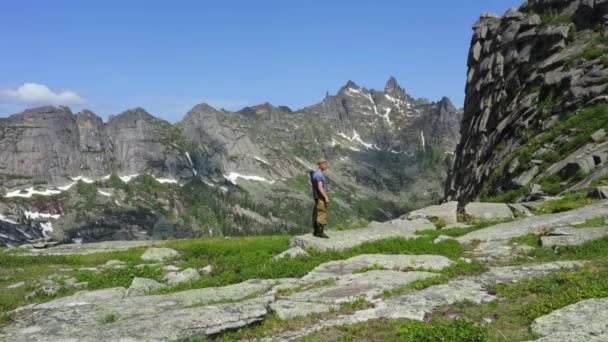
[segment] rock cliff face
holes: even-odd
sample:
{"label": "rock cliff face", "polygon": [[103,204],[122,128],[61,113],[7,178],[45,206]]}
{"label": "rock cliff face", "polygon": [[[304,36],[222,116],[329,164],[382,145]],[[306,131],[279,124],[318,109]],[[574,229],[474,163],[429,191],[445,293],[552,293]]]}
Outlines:
{"label": "rock cliff face", "polygon": [[145,172],[176,175],[182,173],[191,174],[186,155],[180,151],[179,140],[175,135],[173,126],[167,122],[153,117],[142,109],[138,108],[110,118],[106,124],[91,111],[85,110],[75,115],[67,108],[42,107],[27,110],[21,113],[10,116],[0,121],[0,172],[4,173],[29,176],[46,181],[57,182],[77,176],[100,177],[115,172],[130,174]]}
{"label": "rock cliff face", "polygon": [[575,190],[606,175],[606,149],[604,128],[608,127],[606,84],[608,73],[608,40],[605,27],[608,16],[608,1],[601,0],[589,1],[536,0],[527,2],[518,9],[511,9],[502,17],[485,13],[475,25],[468,61],[469,70],[467,79],[464,115],[461,126],[462,137],[456,151],[456,160],[449,177],[444,199],[468,202],[477,198],[508,194],[511,200],[524,196],[529,185],[539,183],[545,192],[558,193],[565,190]]}

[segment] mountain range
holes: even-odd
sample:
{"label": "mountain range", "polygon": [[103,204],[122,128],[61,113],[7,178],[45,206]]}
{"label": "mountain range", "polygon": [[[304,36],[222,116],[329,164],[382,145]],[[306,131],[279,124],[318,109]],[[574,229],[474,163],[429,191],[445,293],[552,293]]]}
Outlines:
{"label": "mountain range", "polygon": [[[151,236],[154,226],[161,218],[181,228],[170,229],[186,236],[229,234],[259,234],[277,230],[281,232],[299,232],[308,230],[307,220],[300,213],[310,205],[306,174],[320,157],[328,158],[331,166],[328,175],[337,198],[334,224],[353,224],[357,221],[395,217],[407,210],[437,201],[441,195],[448,167],[460,136],[457,128],[463,114],[446,97],[437,102],[410,97],[391,76],[383,91],[363,88],[350,81],[334,95],[327,95],[322,102],[296,111],[284,106],[274,106],[268,103],[232,112],[202,104],[197,105],[175,124],[155,117],[139,107],[108,118],[106,122],[88,109],[75,114],[67,107],[48,107],[34,108],[0,119],[0,173],[3,195],[0,209],[6,226],[18,221],[24,227],[52,224],[54,238],[65,241],[85,235],[94,240]],[[124,187],[137,188],[131,181],[142,177],[179,192],[170,204],[160,204],[167,199],[150,196],[148,189],[129,196]],[[197,183],[215,204],[214,214],[187,213],[196,201],[188,203],[187,185]],[[149,213],[153,218],[146,220],[130,219],[134,226],[121,232],[116,217],[132,211]],[[96,187],[94,205],[79,207],[86,186]],[[21,241],[26,236],[12,229],[11,237]],[[245,219],[251,226],[236,222],[235,217]],[[26,213],[39,213],[32,222]],[[284,203],[291,203],[289,207],[276,209]],[[172,213],[159,215],[158,210]],[[60,215],[56,219],[44,215]]]}

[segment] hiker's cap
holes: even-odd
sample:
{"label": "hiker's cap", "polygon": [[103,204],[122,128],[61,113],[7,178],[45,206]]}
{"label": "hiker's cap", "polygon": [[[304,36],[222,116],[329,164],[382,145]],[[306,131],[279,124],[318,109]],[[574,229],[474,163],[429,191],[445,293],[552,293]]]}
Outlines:
{"label": "hiker's cap", "polygon": [[317,165],[320,165],[324,163],[327,163],[327,160],[323,158],[322,158],[317,161]]}

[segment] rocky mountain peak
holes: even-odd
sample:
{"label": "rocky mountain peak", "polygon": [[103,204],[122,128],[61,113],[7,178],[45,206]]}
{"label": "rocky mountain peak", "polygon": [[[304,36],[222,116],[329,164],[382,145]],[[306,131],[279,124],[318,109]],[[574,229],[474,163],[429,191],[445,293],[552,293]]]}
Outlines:
{"label": "rocky mountain peak", "polygon": [[359,89],[360,88],[354,81],[350,80],[348,80],[348,81],[344,87],[343,88]]}
{"label": "rocky mountain peak", "polygon": [[391,76],[387,82],[385,88],[385,92],[389,93],[394,91],[398,89],[400,89],[400,87],[395,77]]}
{"label": "rocky mountain peak", "polygon": [[387,82],[384,90],[385,94],[386,94],[393,97],[394,98],[404,98],[408,97],[404,89],[400,87],[395,77],[391,76]]}

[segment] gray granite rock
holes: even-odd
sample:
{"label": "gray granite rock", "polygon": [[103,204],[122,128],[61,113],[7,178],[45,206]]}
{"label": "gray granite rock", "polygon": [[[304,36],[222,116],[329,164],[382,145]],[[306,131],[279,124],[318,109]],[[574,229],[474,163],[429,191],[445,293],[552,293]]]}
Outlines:
{"label": "gray granite rock", "polygon": [[608,216],[608,201],[604,201],[599,203],[560,213],[529,217],[508,223],[500,224],[483,229],[471,232],[456,239],[462,243],[468,243],[475,240],[483,241],[506,240],[536,232],[537,230],[571,225],[580,223],[586,220],[602,216]]}
{"label": "gray granite rock", "polygon": [[200,269],[199,270],[199,274],[203,276],[209,276],[213,271],[213,267],[212,265],[208,265]]}
{"label": "gray granite rock", "polygon": [[125,293],[125,297],[140,296],[153,291],[166,287],[166,285],[158,282],[152,279],[137,277],[135,277],[132,282],[132,283]]}
{"label": "gray granite rock", "polygon": [[388,298],[383,301],[377,302],[375,307],[357,311],[352,314],[338,316],[301,329],[289,331],[269,338],[264,341],[284,341],[301,338],[327,327],[336,326],[350,325],[380,318],[424,320],[427,315],[432,313],[439,307],[456,304],[461,302],[468,301],[480,304],[498,299],[487,292],[486,286],[497,283],[505,282],[509,283],[547,275],[565,268],[572,268],[584,264],[580,262],[559,262],[553,263],[493,268],[488,272],[478,276],[473,276],[451,281],[445,284],[431,286],[424,289]]}
{"label": "gray granite rock", "polygon": [[105,268],[122,268],[126,267],[127,263],[123,261],[119,260],[109,260],[102,266],[100,267]]}
{"label": "gray granite rock", "polygon": [[439,205],[435,205],[420,209],[410,212],[407,216],[408,219],[426,218],[440,218],[449,224],[453,224],[457,223],[457,210],[458,202],[449,202]]}
{"label": "gray granite rock", "polygon": [[303,281],[312,283],[328,279],[337,278],[340,276],[351,274],[355,271],[366,268],[375,266],[390,270],[394,270],[401,271],[410,269],[440,270],[453,265],[452,261],[444,256],[430,255],[390,255],[369,254],[356,256],[345,260],[331,261],[318,266],[302,278]]}
{"label": "gray granite rock", "polygon": [[127,250],[133,248],[152,245],[158,243],[158,241],[148,240],[150,241],[109,241],[93,243],[71,244],[64,244],[49,248],[41,249],[29,250],[28,253],[20,253],[20,255],[82,255],[98,253],[102,253]]}
{"label": "gray granite rock", "polygon": [[[263,296],[237,303],[217,304],[212,303],[228,300],[233,301],[266,291],[276,283],[271,280],[251,280],[246,282],[218,288],[197,289],[162,295],[125,297],[125,288],[118,288],[93,291],[84,291],[73,295],[30,307],[31,312],[17,317],[13,323],[0,329],[0,341],[115,341],[119,340],[148,341],[176,341],[216,334],[225,330],[240,328],[263,319],[267,313],[267,308],[274,298]],[[102,323],[107,314],[113,314],[118,317],[117,321],[107,324]]]}
{"label": "gray granite rock", "polygon": [[433,240],[433,244],[434,242],[435,244],[450,240],[454,240],[454,238],[450,236],[442,235],[439,236]]}
{"label": "gray granite rock", "polygon": [[435,229],[434,225],[426,220],[417,220],[411,221],[398,219],[384,223],[372,223],[369,227],[344,231],[325,231],[330,239],[323,239],[315,237],[311,234],[294,237],[290,242],[291,247],[313,248],[321,251],[332,250],[342,250],[354,247],[363,243],[378,240],[398,237],[407,238],[418,238],[414,233],[419,230]]}
{"label": "gray granite rock", "polygon": [[21,281],[19,282],[18,282],[8,286],[5,287],[8,289],[15,289],[26,285],[26,283],[25,281]]}
{"label": "gray granite rock", "polygon": [[440,306],[450,305],[461,302],[468,301],[478,304],[495,300],[495,296],[488,294],[482,284],[471,280],[456,280],[445,284],[432,286],[422,290],[391,298],[385,301],[385,305],[382,309],[380,315],[384,317],[395,319],[403,319],[424,320],[425,316],[431,313]]}
{"label": "gray granite rock", "polygon": [[531,332],[545,337],[539,341],[604,341],[608,340],[608,298],[597,298],[595,299],[587,299],[554,311],[547,315],[535,319],[531,325]]}
{"label": "gray granite rock", "polygon": [[166,274],[167,284],[170,285],[194,281],[200,279],[200,275],[196,269],[192,268],[188,268],[180,272],[171,272]]}
{"label": "gray granite rock", "polygon": [[513,212],[516,213],[518,212],[519,213],[526,217],[534,216],[534,214],[527,208],[523,205],[518,203],[516,204],[508,204],[508,205]]}
{"label": "gray granite rock", "polygon": [[361,298],[369,300],[387,290],[395,289],[406,285],[414,281],[439,276],[439,274],[428,272],[408,272],[375,270],[370,272],[343,275],[338,277],[335,283],[331,285],[310,289],[290,295],[287,300],[298,302],[342,303],[354,301]]}
{"label": "gray granite rock", "polygon": [[551,248],[557,246],[568,246],[579,245],[592,240],[608,237],[608,227],[588,228],[573,228],[566,227],[562,228],[558,228],[552,231],[550,235],[541,236],[541,246]]}
{"label": "gray granite rock", "polygon": [[513,213],[507,204],[501,203],[485,203],[473,202],[465,205],[465,214],[471,217],[475,218],[479,218],[487,220],[508,219],[514,219]]}
{"label": "gray granite rock", "polygon": [[275,256],[274,259],[277,260],[287,257],[291,257],[291,258],[304,255],[308,255],[308,253],[303,249],[300,246],[296,246],[289,249]]}
{"label": "gray granite rock", "polygon": [[161,262],[179,257],[179,253],[173,249],[167,248],[157,248],[153,247],[146,250],[141,257],[142,260],[150,262]]}
{"label": "gray granite rock", "polygon": [[300,317],[305,317],[314,314],[319,314],[326,313],[332,310],[338,309],[340,305],[334,304],[328,304],[312,302],[298,302],[287,300],[278,300],[270,305],[270,309],[281,319],[285,320],[288,319],[292,319]]}

